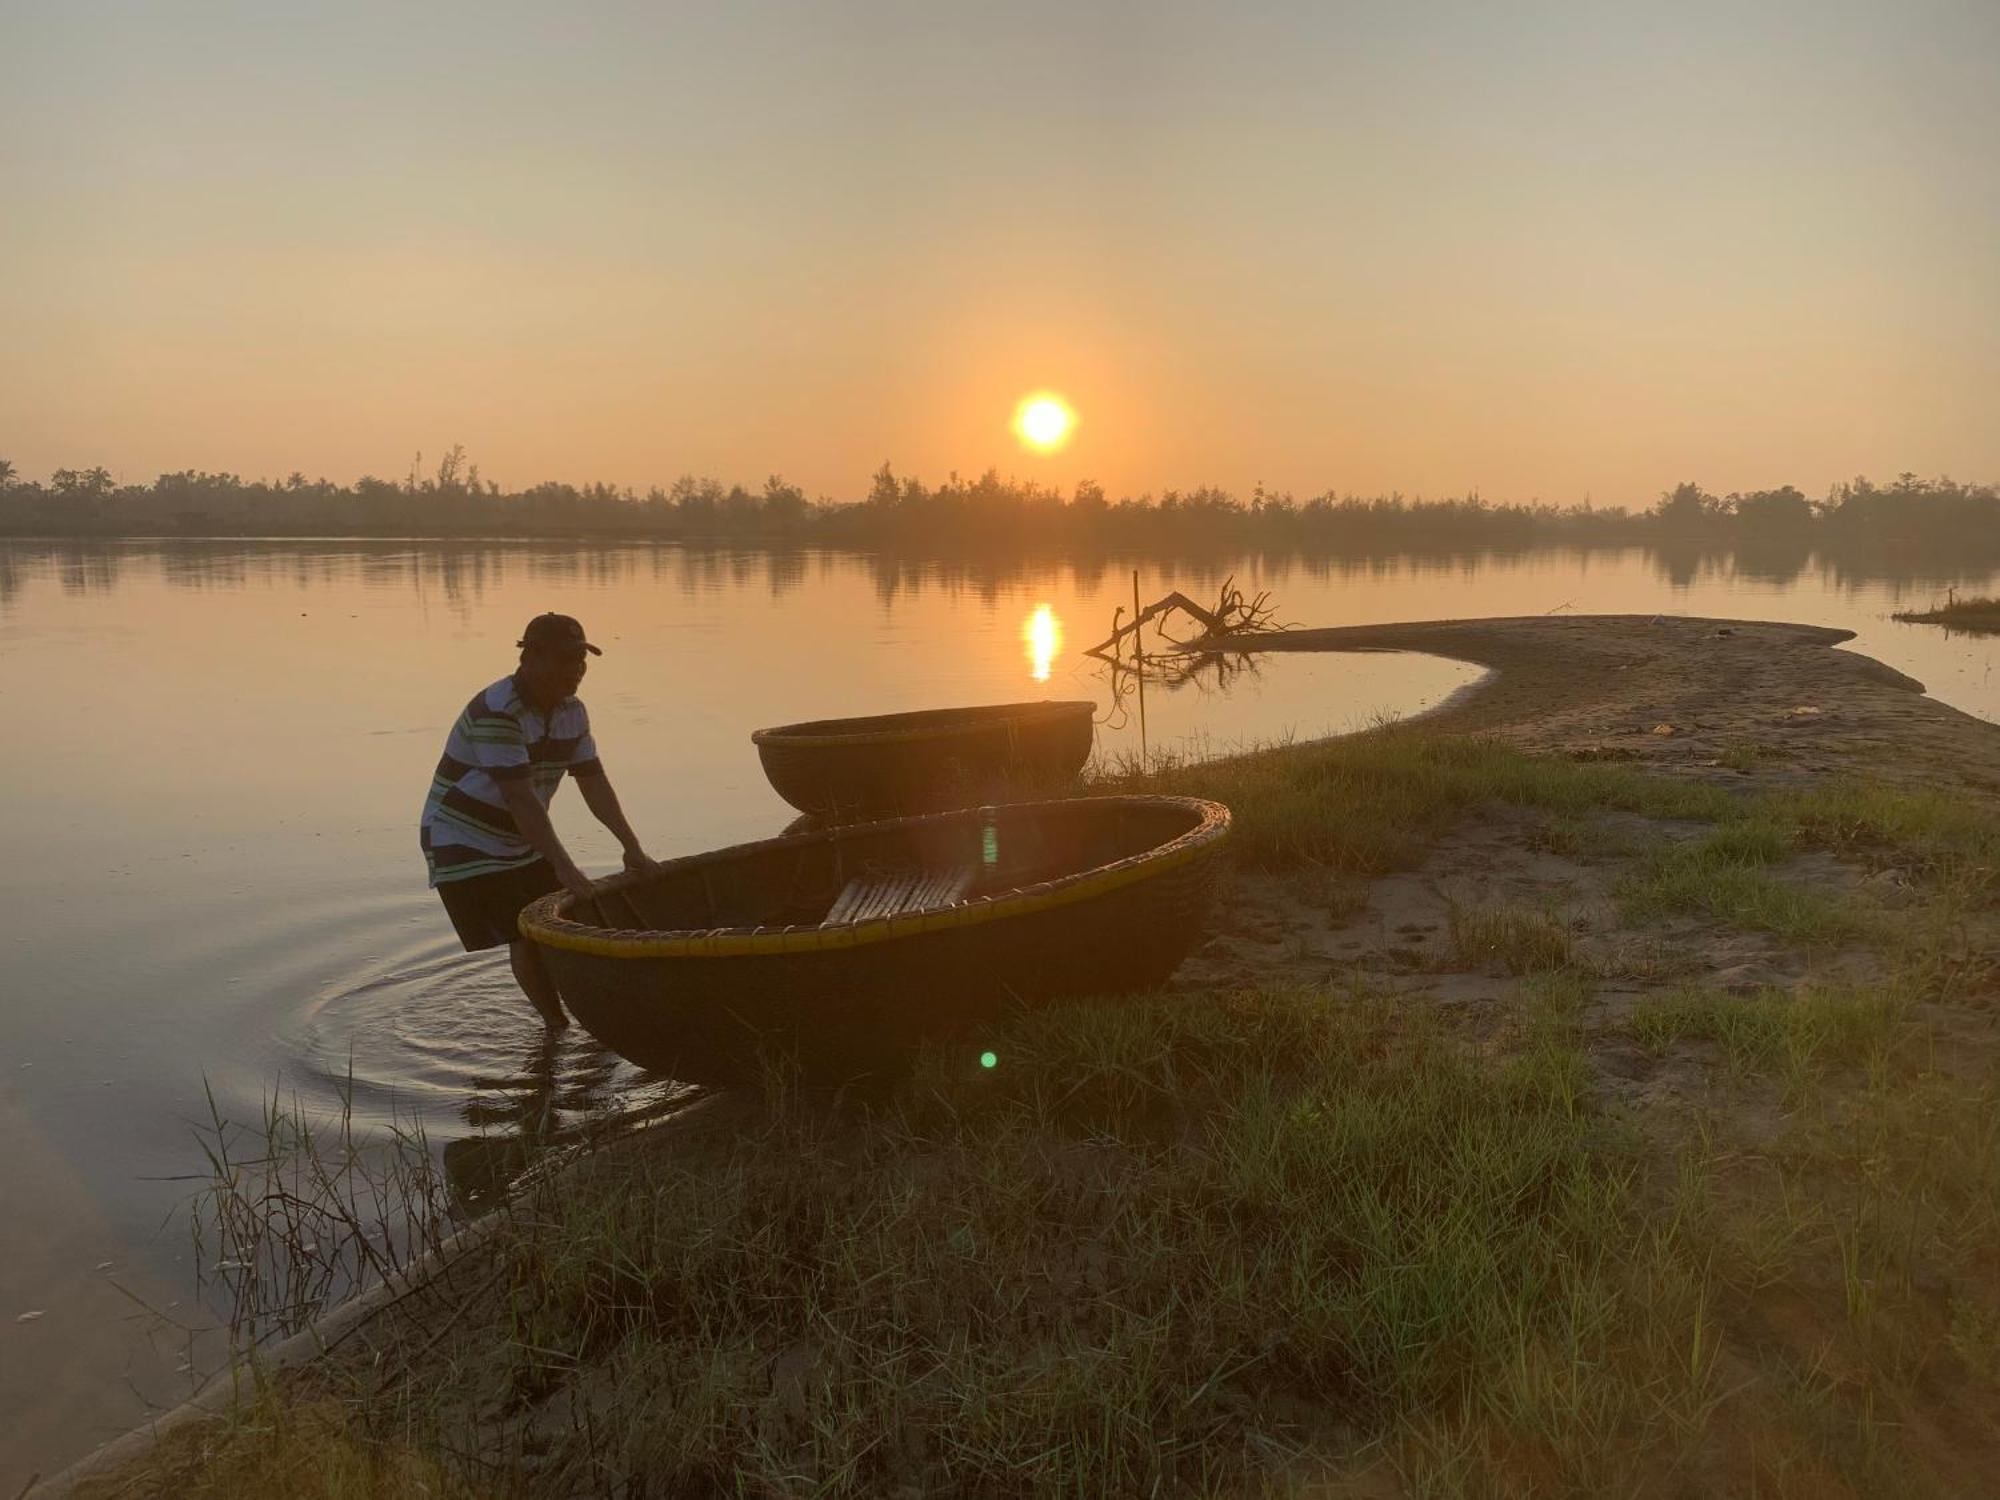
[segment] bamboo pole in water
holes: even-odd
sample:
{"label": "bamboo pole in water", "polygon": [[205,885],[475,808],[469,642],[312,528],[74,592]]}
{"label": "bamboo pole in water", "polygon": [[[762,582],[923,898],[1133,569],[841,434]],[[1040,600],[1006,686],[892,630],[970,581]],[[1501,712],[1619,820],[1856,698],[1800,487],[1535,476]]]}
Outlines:
{"label": "bamboo pole in water", "polygon": [[1140,616],[1140,597],[1139,570],[1133,570],[1135,672],[1137,677],[1137,688],[1142,747],[1142,766],[1149,766],[1144,681],[1142,632],[1137,623]]}

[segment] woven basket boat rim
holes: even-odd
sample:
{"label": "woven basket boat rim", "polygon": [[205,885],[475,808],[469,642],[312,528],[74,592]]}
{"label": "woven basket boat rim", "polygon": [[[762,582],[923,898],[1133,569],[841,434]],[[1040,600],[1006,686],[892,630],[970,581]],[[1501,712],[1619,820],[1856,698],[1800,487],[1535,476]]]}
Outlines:
{"label": "woven basket boat rim", "polygon": [[754,744],[808,747],[870,744],[943,738],[1015,724],[1095,716],[1097,704],[1092,700],[1033,700],[1016,703],[965,706],[956,708],[912,710],[892,714],[815,720],[758,729],[750,735]]}
{"label": "woven basket boat rim", "polygon": [[[1232,814],[1224,804],[1196,797],[1128,794],[1005,804],[955,810],[780,836],[662,862],[662,870],[724,862],[737,856],[912,827],[993,816],[1030,816],[1062,810],[1132,806],[1148,810],[1179,809],[1195,814],[1194,826],[1147,850],[991,896],[839,926],[739,926],[708,929],[614,929],[576,922],[557,910],[572,898],[564,892],[551,893],[525,907],[518,922],[521,934],[547,946],[609,958],[722,957],[821,951],[861,946],[933,932],[963,928],[1081,902],[1163,875],[1215,852],[1228,836]],[[658,877],[629,871],[593,883],[598,894],[615,893]]]}

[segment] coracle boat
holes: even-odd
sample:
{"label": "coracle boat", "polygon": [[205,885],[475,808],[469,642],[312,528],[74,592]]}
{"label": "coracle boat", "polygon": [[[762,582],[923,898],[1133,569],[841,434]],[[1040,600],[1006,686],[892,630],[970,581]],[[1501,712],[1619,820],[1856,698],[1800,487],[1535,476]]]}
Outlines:
{"label": "coracle boat", "polygon": [[753,1079],[771,1056],[790,1058],[806,1080],[831,1081],[896,1071],[921,1041],[963,1034],[1020,1004],[1141,989],[1165,980],[1200,933],[1231,814],[1222,804],[1186,797],[1110,796],[970,809],[791,835],[673,860],[652,871],[599,880],[587,901],[559,891],[528,906],[520,918],[575,1017],[606,1046],[644,1067],[689,1081],[728,1083]]}
{"label": "coracle boat", "polygon": [[1094,703],[1083,700],[1026,702],[797,723],[758,730],[751,735],[770,783],[786,801],[805,813],[837,817],[879,817],[958,806],[988,798],[996,785],[1050,789],[1071,781],[1088,757],[1093,743]]}

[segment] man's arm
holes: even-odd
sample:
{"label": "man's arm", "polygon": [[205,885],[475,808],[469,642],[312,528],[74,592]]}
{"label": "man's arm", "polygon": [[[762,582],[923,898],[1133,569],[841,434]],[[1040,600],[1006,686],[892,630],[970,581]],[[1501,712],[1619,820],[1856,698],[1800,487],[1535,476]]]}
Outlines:
{"label": "man's arm", "polygon": [[579,791],[591,812],[618,840],[624,852],[624,863],[628,870],[650,869],[656,864],[645,852],[625,816],[616,794],[600,764],[575,776]]}
{"label": "man's arm", "polygon": [[581,899],[587,899],[591,893],[591,883],[575,864],[562,844],[544,807],[527,777],[499,780],[498,786],[521,835],[549,864],[564,888]]}

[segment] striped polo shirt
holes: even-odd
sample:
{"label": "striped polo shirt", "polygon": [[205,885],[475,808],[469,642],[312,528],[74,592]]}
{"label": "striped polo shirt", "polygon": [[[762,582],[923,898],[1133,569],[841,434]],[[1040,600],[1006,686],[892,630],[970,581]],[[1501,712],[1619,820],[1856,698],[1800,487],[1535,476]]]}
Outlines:
{"label": "striped polo shirt", "polygon": [[432,886],[521,867],[541,857],[521,836],[500,788],[504,782],[527,779],[546,808],[567,772],[583,775],[601,771],[583,703],[574,696],[565,699],[545,717],[526,705],[510,675],[484,689],[471,700],[452,727],[423,808],[420,836]]}

